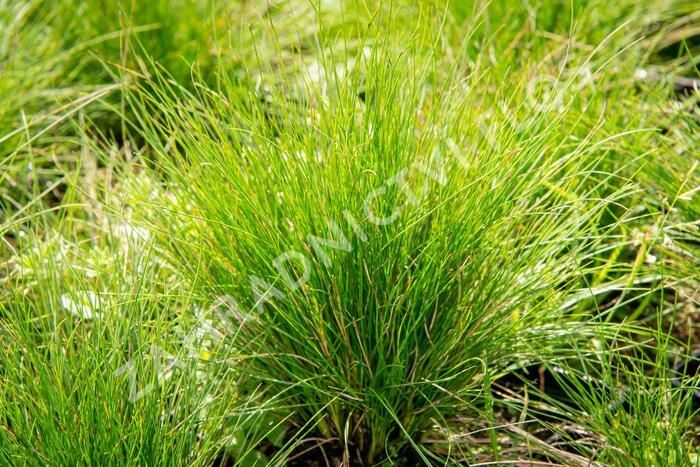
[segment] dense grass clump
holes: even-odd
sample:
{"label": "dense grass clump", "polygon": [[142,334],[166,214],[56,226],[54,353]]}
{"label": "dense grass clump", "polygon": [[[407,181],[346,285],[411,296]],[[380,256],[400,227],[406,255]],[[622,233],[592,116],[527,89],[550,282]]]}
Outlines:
{"label": "dense grass clump", "polygon": [[[566,358],[572,348],[603,332],[594,315],[573,312],[585,277],[596,272],[593,258],[602,248],[600,236],[619,227],[603,218],[606,212],[625,203],[631,192],[621,175],[597,170],[603,163],[595,129],[560,101],[568,86],[562,81],[554,96],[542,93],[524,128],[498,128],[486,133],[477,118],[479,99],[468,87],[482,78],[458,61],[441,84],[432,82],[437,63],[418,54],[424,37],[414,36],[413,45],[397,50],[382,44],[341,62],[322,63],[323,88],[308,79],[292,84],[281,93],[271,90],[242,94],[226,86],[176,101],[177,90],[161,79],[161,90],[135,99],[145,113],[164,112],[164,124],[138,123],[162,168],[179,188],[179,202],[194,219],[185,230],[167,231],[167,242],[178,263],[213,288],[207,293],[229,296],[234,311],[219,318],[244,345],[245,361],[235,364],[239,370],[286,392],[296,415],[313,421],[322,437],[335,439],[370,463],[420,441],[421,434],[455,415],[483,411],[490,399],[489,382],[507,371],[545,359]],[[503,87],[503,99],[524,110],[530,87]]]}
{"label": "dense grass clump", "polygon": [[246,2],[108,1],[87,5],[61,0],[51,9],[39,1],[0,4],[2,48],[4,74],[0,75],[1,251],[0,335],[6,344],[0,352],[0,459],[9,464],[284,465],[457,465],[542,462],[581,465],[697,464],[696,376],[690,352],[699,345],[700,275],[698,93],[685,85],[697,78],[694,10],[683,1],[506,5],[502,2],[279,2],[261,6]]}

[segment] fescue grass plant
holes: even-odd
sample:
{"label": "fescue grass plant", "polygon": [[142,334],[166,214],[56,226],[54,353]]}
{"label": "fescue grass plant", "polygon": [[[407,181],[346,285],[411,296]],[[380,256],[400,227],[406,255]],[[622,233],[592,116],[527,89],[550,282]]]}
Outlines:
{"label": "fescue grass plant", "polygon": [[282,2],[256,6],[248,2],[106,1],[97,6],[64,0],[47,9],[45,1],[2,3],[0,88],[2,232],[0,459],[7,464],[247,465],[459,465],[544,462],[571,465],[698,465],[697,427],[691,389],[698,381],[688,374],[679,388],[670,382],[698,342],[698,234],[698,93],[676,94],[677,77],[697,78],[694,36],[698,18],[688,1],[508,5],[502,2]]}

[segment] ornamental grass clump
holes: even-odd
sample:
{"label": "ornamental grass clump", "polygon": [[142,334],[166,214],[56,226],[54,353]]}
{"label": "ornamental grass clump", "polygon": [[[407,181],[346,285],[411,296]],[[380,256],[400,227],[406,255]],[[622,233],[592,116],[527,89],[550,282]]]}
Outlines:
{"label": "ornamental grass clump", "polygon": [[700,307],[699,149],[697,74],[697,7],[687,0],[596,2],[428,2],[155,0],[0,2],[0,366],[0,464],[334,465],[488,465],[504,463],[690,465],[698,461],[697,363]]}
{"label": "ornamental grass clump", "polygon": [[[523,74],[494,87],[516,115],[528,114],[527,124],[485,127],[483,110],[488,98],[473,91],[489,73],[462,59],[438,75],[436,69],[445,65],[419,49],[433,46],[419,34],[402,49],[379,44],[354,48],[346,57],[320,59],[313,77],[302,64],[292,79],[266,84],[267,69],[257,69],[242,81],[223,80],[217,89],[200,85],[193,95],[160,73],[153,73],[147,90],[131,92],[129,100],[139,117],[131,122],[148,143],[150,163],[182,208],[162,210],[152,226],[163,253],[198,284],[202,295],[214,300],[209,334],[221,344],[214,358],[285,399],[278,410],[295,425],[335,443],[348,459],[359,457],[369,464],[414,453],[425,462],[431,454],[418,445],[423,434],[436,429],[448,434],[453,416],[489,417],[492,381],[507,372],[534,363],[586,353],[606,330],[590,314],[574,312],[599,245],[600,236],[613,226],[602,217],[612,203],[620,209],[629,190],[619,177],[597,170],[601,153],[591,141],[595,131],[563,105],[564,81],[551,93],[532,94]],[[146,117],[154,112],[164,116],[157,124]]]}

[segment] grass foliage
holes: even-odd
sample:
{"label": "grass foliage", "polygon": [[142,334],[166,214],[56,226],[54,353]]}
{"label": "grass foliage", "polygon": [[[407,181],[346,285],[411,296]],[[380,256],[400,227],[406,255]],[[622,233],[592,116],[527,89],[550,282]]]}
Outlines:
{"label": "grass foliage", "polygon": [[678,373],[694,364],[690,352],[700,344],[699,133],[697,79],[698,14],[691,2],[505,2],[324,2],[114,1],[91,2],[0,1],[0,234],[0,336],[0,459],[9,465],[482,465],[541,462],[570,465],[698,465],[697,377]]}

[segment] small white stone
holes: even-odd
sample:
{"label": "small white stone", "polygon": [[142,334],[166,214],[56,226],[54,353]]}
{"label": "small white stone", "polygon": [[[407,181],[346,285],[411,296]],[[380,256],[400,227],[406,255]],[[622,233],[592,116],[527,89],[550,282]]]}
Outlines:
{"label": "small white stone", "polygon": [[99,318],[101,313],[94,313],[93,310],[97,309],[101,303],[98,295],[90,291],[86,292],[79,292],[77,297],[81,303],[77,303],[70,295],[64,293],[61,297],[61,303],[64,308],[75,316],[85,319]]}

